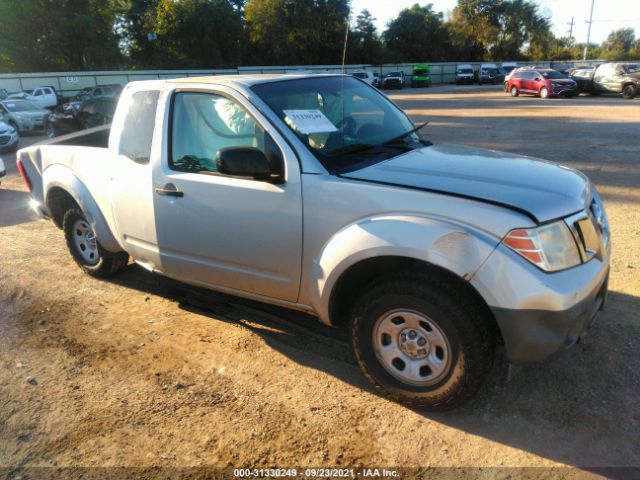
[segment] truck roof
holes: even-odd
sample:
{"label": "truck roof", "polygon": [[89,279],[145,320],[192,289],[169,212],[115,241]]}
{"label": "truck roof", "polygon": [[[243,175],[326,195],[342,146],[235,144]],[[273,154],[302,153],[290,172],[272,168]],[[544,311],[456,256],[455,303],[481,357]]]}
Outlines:
{"label": "truck roof", "polygon": [[339,73],[331,74],[265,74],[243,75],[226,75],[214,76],[190,77],[175,79],[167,79],[165,83],[186,84],[221,84],[225,85],[234,84],[241,84],[248,87],[258,84],[290,79],[311,78],[339,76],[344,74]]}

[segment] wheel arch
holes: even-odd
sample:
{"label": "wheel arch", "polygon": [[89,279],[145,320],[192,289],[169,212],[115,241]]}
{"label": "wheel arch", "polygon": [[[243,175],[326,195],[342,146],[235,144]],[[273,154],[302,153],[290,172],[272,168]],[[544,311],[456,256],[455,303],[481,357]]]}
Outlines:
{"label": "wheel arch", "polygon": [[[499,243],[499,239],[461,224],[442,219],[413,214],[398,214],[374,219],[366,219],[343,228],[330,239],[315,258],[309,293],[311,305],[324,324],[339,325],[360,291],[374,278],[384,274],[401,270],[418,270],[446,276],[466,289],[474,290],[468,281]],[[481,298],[477,292],[472,291],[473,298]]]}
{"label": "wheel arch", "polygon": [[56,226],[61,228],[64,215],[70,208],[77,207],[84,213],[95,232],[100,244],[105,250],[115,253],[123,250],[116,239],[98,205],[86,186],[76,177],[70,169],[61,165],[52,165],[43,172],[44,202]]}
{"label": "wheel arch", "polygon": [[446,284],[448,289],[457,291],[468,303],[479,309],[486,320],[494,336],[502,341],[500,330],[496,320],[490,308],[480,293],[470,283],[446,268],[419,259],[399,256],[382,256],[366,259],[354,264],[343,273],[333,287],[331,293],[328,308],[329,316],[332,326],[338,326],[345,323],[358,295],[369,283],[382,278],[387,274],[392,275],[400,271],[423,274],[432,277],[436,277]]}

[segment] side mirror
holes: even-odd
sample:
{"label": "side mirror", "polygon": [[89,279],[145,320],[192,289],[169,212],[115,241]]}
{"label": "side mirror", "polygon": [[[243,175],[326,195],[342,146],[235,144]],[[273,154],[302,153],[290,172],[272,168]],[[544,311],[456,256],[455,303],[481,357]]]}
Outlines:
{"label": "side mirror", "polygon": [[272,174],[271,166],[265,154],[259,149],[252,147],[229,147],[218,150],[216,161],[218,173],[238,177],[252,178],[258,180],[272,180]]}

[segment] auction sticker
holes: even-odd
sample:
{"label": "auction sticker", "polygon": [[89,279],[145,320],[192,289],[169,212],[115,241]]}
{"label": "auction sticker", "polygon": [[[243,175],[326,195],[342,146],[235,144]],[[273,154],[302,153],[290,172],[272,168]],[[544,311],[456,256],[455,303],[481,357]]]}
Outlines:
{"label": "auction sticker", "polygon": [[283,112],[287,118],[299,132],[303,134],[322,133],[336,132],[338,130],[324,114],[320,110],[314,109],[309,110],[283,110]]}

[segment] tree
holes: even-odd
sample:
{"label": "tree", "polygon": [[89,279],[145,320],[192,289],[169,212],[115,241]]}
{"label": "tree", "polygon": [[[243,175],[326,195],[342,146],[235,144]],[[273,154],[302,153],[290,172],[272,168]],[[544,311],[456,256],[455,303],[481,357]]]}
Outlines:
{"label": "tree", "polygon": [[381,63],[382,49],[382,43],[378,35],[377,29],[374,23],[375,19],[366,8],[357,16],[355,26],[352,30],[349,37],[347,63],[355,63],[376,64]]}
{"label": "tree", "polygon": [[498,60],[505,59],[522,59],[528,56],[543,56],[549,53],[555,44],[555,37],[551,34],[549,21],[538,12],[538,6],[526,0],[459,0],[447,25],[452,34],[452,42],[458,58],[465,58],[471,60],[480,60],[486,58]]}
{"label": "tree", "polygon": [[248,56],[253,63],[289,65],[294,64],[339,64],[342,57],[344,35],[349,13],[348,0],[248,0],[244,10],[249,39]]}
{"label": "tree", "polygon": [[631,58],[631,52],[634,48],[636,44],[635,32],[633,28],[623,28],[610,33],[602,45],[602,54],[604,58],[612,60],[623,60]]}
{"label": "tree", "polygon": [[448,34],[443,22],[443,16],[442,12],[437,13],[433,11],[433,5],[429,4],[423,7],[416,3],[410,8],[402,10],[396,18],[391,21],[383,35],[386,46],[396,61],[413,61],[418,62],[432,60],[443,60],[447,58],[447,48]]}
{"label": "tree", "polygon": [[153,46],[156,50],[155,58],[160,68],[207,68],[236,66],[240,61],[241,42],[243,30],[240,13],[226,0],[158,0],[155,9],[146,15],[144,25],[149,32],[153,32]]}
{"label": "tree", "polygon": [[119,47],[119,40],[113,28],[116,14],[113,4],[108,0],[58,0],[53,7],[51,0],[0,0],[0,17],[2,24],[0,31],[0,59],[3,59],[4,69],[12,71],[75,70],[96,70],[121,66],[123,60]]}

